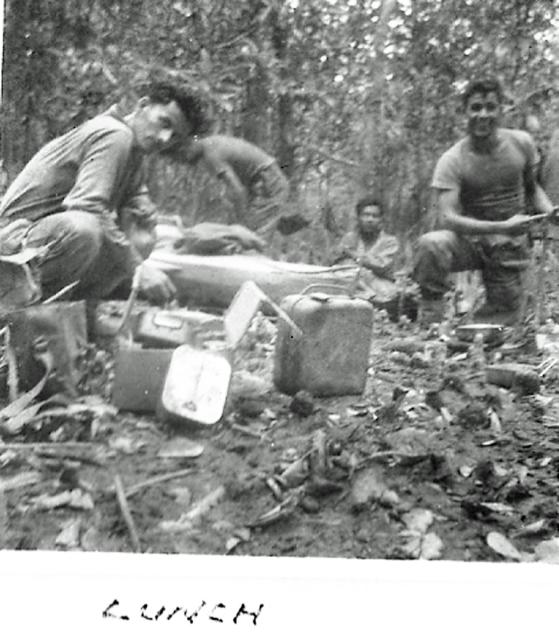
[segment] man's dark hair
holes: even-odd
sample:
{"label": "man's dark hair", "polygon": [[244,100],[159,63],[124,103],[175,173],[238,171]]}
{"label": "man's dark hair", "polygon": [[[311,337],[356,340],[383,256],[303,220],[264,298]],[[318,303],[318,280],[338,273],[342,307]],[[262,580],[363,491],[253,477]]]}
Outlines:
{"label": "man's dark hair", "polygon": [[497,96],[500,103],[503,101],[503,94],[501,84],[496,78],[488,77],[489,78],[476,79],[470,82],[467,86],[462,96],[462,103],[465,108],[468,102],[468,101],[472,95],[479,93],[485,96],[489,93],[494,92]]}
{"label": "man's dark hair", "polygon": [[200,97],[190,90],[168,82],[152,82],[142,88],[142,95],[147,96],[153,103],[166,104],[175,101],[192,127],[191,135],[199,135],[205,133],[209,127],[209,122],[206,115],[206,107]]}
{"label": "man's dark hair", "polygon": [[382,216],[383,212],[382,206],[380,202],[376,197],[371,195],[368,195],[363,197],[356,203],[355,208],[356,216],[360,216],[364,208],[368,206],[377,206]]}

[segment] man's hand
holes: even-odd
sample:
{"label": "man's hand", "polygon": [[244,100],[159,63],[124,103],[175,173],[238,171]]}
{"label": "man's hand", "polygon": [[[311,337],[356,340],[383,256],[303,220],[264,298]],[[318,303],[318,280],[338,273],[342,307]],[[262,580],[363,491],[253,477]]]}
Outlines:
{"label": "man's hand", "polygon": [[164,304],[172,299],[176,296],[176,288],[166,274],[157,268],[144,263],[141,267],[141,271],[139,289],[150,301],[156,304]]}
{"label": "man's hand", "polygon": [[512,235],[519,235],[527,233],[533,221],[531,216],[523,214],[516,214],[508,219],[499,223],[499,228],[501,233]]}
{"label": "man's hand", "polygon": [[134,223],[133,222],[127,234],[131,244],[138,252],[143,259],[146,259],[151,253],[155,245],[156,239],[155,231],[142,228]]}

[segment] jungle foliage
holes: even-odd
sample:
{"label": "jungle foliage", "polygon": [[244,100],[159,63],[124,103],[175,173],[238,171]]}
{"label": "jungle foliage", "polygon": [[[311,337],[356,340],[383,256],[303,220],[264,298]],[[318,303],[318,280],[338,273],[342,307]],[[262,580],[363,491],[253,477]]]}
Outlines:
{"label": "jungle foliage", "polygon": [[[364,190],[374,190],[384,200],[390,227],[403,235],[416,235],[429,217],[429,182],[436,157],[462,133],[459,92],[471,77],[491,72],[501,79],[507,91],[507,120],[511,125],[539,124],[538,141],[544,146],[559,113],[559,100],[555,84],[559,48],[555,32],[557,11],[552,0],[237,0],[6,0],[2,136],[4,165],[10,179],[43,143],[119,100],[133,100],[135,87],[155,65],[159,72],[178,75],[204,95],[210,104],[215,130],[243,136],[273,153],[291,180],[295,204],[313,218],[313,228],[333,238],[350,224],[353,202]],[[207,176],[159,160],[153,164],[152,192],[163,211],[182,215],[187,222],[208,218],[217,208],[216,190]]]}

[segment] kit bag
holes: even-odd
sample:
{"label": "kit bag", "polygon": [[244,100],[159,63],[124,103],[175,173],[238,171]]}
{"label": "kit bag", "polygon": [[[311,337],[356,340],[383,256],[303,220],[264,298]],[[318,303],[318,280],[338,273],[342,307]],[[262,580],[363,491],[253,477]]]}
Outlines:
{"label": "kit bag", "polygon": [[87,329],[84,301],[75,302],[58,302],[47,304],[35,305],[8,313],[6,317],[10,332],[10,344],[15,356],[20,387],[26,391],[36,385],[44,374],[45,366],[36,358],[37,344],[42,344],[44,350],[48,351],[52,359],[52,368],[41,395],[46,396],[61,392],[76,397],[78,384],[82,375],[82,365],[87,343]]}

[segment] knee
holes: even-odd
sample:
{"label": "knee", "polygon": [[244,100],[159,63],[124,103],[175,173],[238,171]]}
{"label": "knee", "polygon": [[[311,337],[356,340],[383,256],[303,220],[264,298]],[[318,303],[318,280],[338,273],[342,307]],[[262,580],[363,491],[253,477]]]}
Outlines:
{"label": "knee", "polygon": [[101,225],[98,219],[95,215],[82,212],[68,212],[63,222],[64,229],[66,233],[72,240],[85,248],[90,248],[96,252],[100,250],[102,242],[102,230]]}
{"label": "knee", "polygon": [[432,259],[443,255],[448,251],[449,247],[453,240],[453,233],[445,230],[429,232],[423,235],[418,239],[416,249],[416,261],[427,259]]}
{"label": "knee", "polygon": [[70,254],[86,264],[92,261],[101,251],[103,234],[100,223],[95,215],[77,211],[71,211],[51,215],[41,219],[34,224],[29,231],[27,238],[27,246],[42,246],[46,245],[50,247],[50,254],[55,255]]}
{"label": "knee", "polygon": [[81,254],[84,264],[96,258],[101,251],[103,235],[101,225],[98,219],[95,215],[79,211],[60,213],[59,228],[61,243],[63,245],[74,254]]}
{"label": "knee", "polygon": [[436,254],[440,243],[438,240],[437,232],[430,232],[423,235],[417,240],[416,251],[416,262],[421,261],[428,257],[431,257]]}

